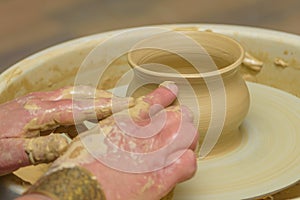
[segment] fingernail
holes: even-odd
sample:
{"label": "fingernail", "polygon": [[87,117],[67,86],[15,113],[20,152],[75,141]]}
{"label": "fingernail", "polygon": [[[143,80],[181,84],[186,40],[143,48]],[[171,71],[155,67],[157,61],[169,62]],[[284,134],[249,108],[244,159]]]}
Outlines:
{"label": "fingernail", "polygon": [[178,88],[175,83],[176,82],[170,81],[165,81],[158,86],[160,87],[164,87],[170,90],[170,92],[171,90],[173,94],[177,95],[178,93]]}

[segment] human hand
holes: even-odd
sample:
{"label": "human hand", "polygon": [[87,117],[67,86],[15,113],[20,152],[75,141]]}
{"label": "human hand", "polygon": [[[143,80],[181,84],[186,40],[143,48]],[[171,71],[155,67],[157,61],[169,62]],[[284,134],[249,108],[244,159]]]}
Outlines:
{"label": "human hand", "polygon": [[[176,98],[177,88],[174,84],[168,84],[137,100],[135,106],[129,109],[130,118],[126,115],[124,111],[115,114],[99,122],[99,126],[77,136],[72,142],[65,154],[57,159],[53,164],[50,169],[21,199],[33,199],[46,198],[36,193],[41,193],[53,198],[63,199],[64,195],[70,198],[79,199],[82,197],[85,199],[100,199],[113,200],[117,199],[142,200],[157,200],[165,196],[176,184],[192,177],[196,170],[196,158],[193,151],[196,146],[198,138],[197,130],[193,126],[192,114],[187,108],[175,106],[168,107]],[[132,119],[136,123],[131,123],[129,119]],[[93,174],[93,178],[89,178],[89,174]],[[158,151],[164,147],[165,151]],[[165,110],[160,110],[164,107],[167,107]]]}
{"label": "human hand", "polygon": [[[35,92],[0,105],[0,175],[13,171],[21,167],[42,162],[50,162],[56,159],[68,146],[69,140],[64,134],[53,134],[45,136],[40,136],[41,132],[54,129],[60,126],[69,126],[75,123],[73,114],[77,113],[77,123],[90,118],[96,112],[97,118],[101,119],[111,115],[111,105],[113,96],[111,93],[101,90],[95,90],[91,87],[87,86],[79,86],[75,87],[65,87],[54,91],[46,92]],[[121,109],[128,106],[127,101],[129,101],[129,105],[133,106],[133,99],[121,98],[114,98],[114,103],[121,105],[116,109]],[[92,102],[92,105],[87,104],[86,101]],[[76,95],[76,100],[72,99]]]}

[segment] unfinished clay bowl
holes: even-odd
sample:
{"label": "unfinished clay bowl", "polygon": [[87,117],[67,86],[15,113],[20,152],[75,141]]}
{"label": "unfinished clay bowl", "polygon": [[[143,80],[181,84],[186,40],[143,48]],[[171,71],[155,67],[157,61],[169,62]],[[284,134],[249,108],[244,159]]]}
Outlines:
{"label": "unfinished clay bowl", "polygon": [[[164,81],[174,81],[178,86],[180,90],[177,104],[186,105],[194,112],[195,119],[195,123],[198,127],[200,135],[200,156],[206,156],[213,149],[209,156],[221,154],[235,148],[240,142],[241,136],[239,132],[239,128],[249,109],[249,93],[245,82],[239,73],[239,69],[244,57],[244,51],[241,45],[237,42],[229,37],[217,33],[198,31],[172,31],[167,33],[159,34],[143,40],[136,44],[128,54],[128,60],[134,72],[134,77],[129,86],[127,95],[133,94],[137,96],[144,94],[152,90],[158,84]],[[218,139],[218,145],[214,146]]]}

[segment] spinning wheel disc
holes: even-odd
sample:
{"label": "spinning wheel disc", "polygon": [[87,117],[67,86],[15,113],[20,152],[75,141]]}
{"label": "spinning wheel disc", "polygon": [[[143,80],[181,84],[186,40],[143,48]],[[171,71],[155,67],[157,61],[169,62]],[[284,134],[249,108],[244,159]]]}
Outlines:
{"label": "spinning wheel disc", "polygon": [[216,199],[247,199],[257,197],[271,193],[287,187],[300,179],[300,99],[288,93],[266,86],[252,83],[248,83],[248,87],[251,95],[251,103],[249,112],[244,122],[241,127],[242,141],[240,145],[232,151],[214,158],[210,158],[198,161],[198,169],[194,178],[177,186],[175,192],[174,199],[201,200],[207,199],[211,200]]}

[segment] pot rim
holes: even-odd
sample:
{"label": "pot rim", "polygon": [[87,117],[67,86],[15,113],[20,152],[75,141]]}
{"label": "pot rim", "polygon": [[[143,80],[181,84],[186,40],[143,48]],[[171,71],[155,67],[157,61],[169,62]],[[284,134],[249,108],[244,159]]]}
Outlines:
{"label": "pot rim", "polygon": [[[238,68],[241,64],[243,60],[245,55],[245,51],[241,44],[237,41],[231,37],[218,33],[205,31],[201,31],[197,30],[198,31],[180,31],[183,32],[198,32],[202,34],[213,35],[217,37],[222,38],[227,40],[233,44],[239,49],[240,53],[239,57],[232,63],[220,69],[202,73],[187,73],[189,74],[173,73],[159,72],[153,71],[140,67],[137,63],[133,61],[132,56],[132,52],[134,51],[129,51],[128,56],[127,54],[128,63],[135,71],[135,72],[139,73],[156,77],[177,78],[186,78],[190,79],[205,78],[215,77],[216,76],[225,74]],[[152,38],[148,38],[140,41],[134,45],[131,49],[135,49],[136,48],[145,41]]]}

